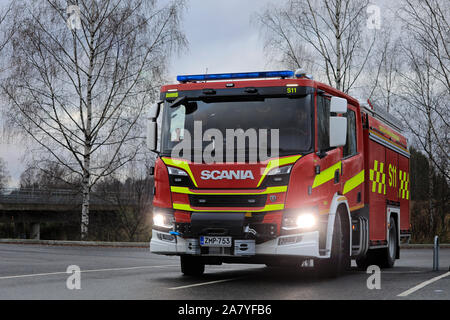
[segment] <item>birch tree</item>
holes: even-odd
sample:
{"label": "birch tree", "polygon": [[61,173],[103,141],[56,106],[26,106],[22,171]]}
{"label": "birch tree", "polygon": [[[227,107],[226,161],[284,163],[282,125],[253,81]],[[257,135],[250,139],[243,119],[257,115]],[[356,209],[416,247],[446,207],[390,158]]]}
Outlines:
{"label": "birch tree", "polygon": [[[315,56],[313,64],[320,77],[330,85],[345,92],[349,92],[363,72],[372,51],[375,40],[375,33],[368,37],[365,31],[367,17],[366,12],[369,2],[365,0],[288,0],[286,5],[269,9],[257,15],[257,20],[262,27],[261,31],[266,41],[266,48],[284,57],[287,65],[293,65],[298,68],[305,67],[305,57]],[[307,58],[306,65],[311,65],[311,61]]]}
{"label": "birch tree", "polygon": [[142,126],[143,112],[156,99],[156,90],[159,86],[170,56],[176,50],[186,45],[186,40],[180,29],[180,21],[185,2],[179,0],[161,5],[155,0],[46,0],[42,1],[16,1],[13,8],[17,17],[17,30],[12,38],[13,52],[8,63],[13,69],[7,80],[1,86],[11,105],[9,117],[31,137],[41,152],[41,156],[57,162],[82,181],[81,239],[86,239],[88,235],[90,194],[93,187],[99,180],[116,172],[129,162],[135,160],[145,151]]}
{"label": "birch tree", "polygon": [[429,186],[428,197],[429,224],[431,232],[436,232],[434,196],[436,192],[434,184],[435,170],[448,182],[450,182],[450,145],[449,141],[450,125],[450,94],[449,77],[450,55],[449,42],[450,38],[449,31],[450,4],[444,1],[430,0],[405,0],[398,16],[404,24],[404,39],[401,47],[408,66],[401,71],[401,88],[399,95],[403,102],[403,110],[399,111],[406,126],[412,134],[415,142],[428,158],[428,182]]}

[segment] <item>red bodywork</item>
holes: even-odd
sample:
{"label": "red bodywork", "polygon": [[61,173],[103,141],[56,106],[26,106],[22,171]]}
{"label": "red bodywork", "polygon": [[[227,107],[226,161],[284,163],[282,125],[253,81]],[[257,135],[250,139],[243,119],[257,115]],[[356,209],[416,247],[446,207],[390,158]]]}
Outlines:
{"label": "red bodywork", "polygon": [[[260,87],[280,87],[293,84],[317,89],[315,95],[317,100],[317,90],[322,90],[328,95],[347,99],[349,109],[355,111],[356,118],[357,154],[349,158],[343,158],[343,148],[337,148],[328,152],[327,156],[321,160],[317,154],[318,148],[316,139],[315,152],[304,156],[297,160],[292,170],[287,192],[277,193],[275,204],[284,204],[284,209],[316,208],[320,215],[328,215],[333,196],[337,193],[346,198],[349,208],[353,215],[368,213],[371,243],[386,241],[387,226],[386,213],[388,203],[401,206],[400,230],[409,233],[409,159],[388,147],[392,145],[407,153],[407,141],[402,135],[363,111],[357,100],[327,85],[308,79],[280,79],[272,80],[237,81],[175,84],[162,87],[161,93],[208,89],[227,89],[226,84],[232,82],[235,88]],[[259,192],[257,184],[268,163],[248,164],[244,163],[207,165],[187,162],[198,185],[196,192],[220,193]],[[187,194],[171,192],[167,167],[161,158],[157,158],[155,169],[155,186],[154,207],[172,208],[174,203],[189,205],[189,199]],[[236,182],[228,180],[200,180],[200,171],[205,170],[252,170],[255,179]],[[332,179],[313,188],[317,176],[315,167],[320,166],[321,172],[341,162],[339,181]],[[283,210],[266,212],[263,223],[276,223],[280,232]],[[359,174],[364,177],[363,181],[344,194],[344,187],[348,181]],[[177,222],[190,222],[190,211],[175,210],[175,218]],[[193,210],[220,210],[254,212],[260,208],[193,208]],[[377,137],[385,142],[384,146],[370,137]],[[317,132],[317,117],[314,131]],[[317,114],[317,104],[315,104],[315,114]]]}

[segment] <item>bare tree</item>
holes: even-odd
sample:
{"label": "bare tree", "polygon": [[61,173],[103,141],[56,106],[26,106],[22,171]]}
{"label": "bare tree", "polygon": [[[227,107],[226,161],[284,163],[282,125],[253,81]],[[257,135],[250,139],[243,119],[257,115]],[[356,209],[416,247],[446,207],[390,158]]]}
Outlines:
{"label": "bare tree", "polygon": [[78,176],[75,176],[64,166],[57,162],[39,161],[34,161],[36,162],[29,163],[26,169],[20,174],[20,189],[38,189],[42,190],[49,189],[59,189],[80,190],[80,180],[72,180]]}
{"label": "bare tree", "polygon": [[[319,71],[330,85],[347,93],[353,87],[364,70],[375,43],[375,33],[368,42],[364,29],[366,25],[366,11],[368,4],[368,0],[288,0],[286,6],[268,9],[257,16],[266,40],[266,48],[276,52],[284,58],[288,66],[305,67],[304,57],[318,56],[314,61],[315,69]],[[307,60],[307,64],[311,65],[311,61]]]}
{"label": "bare tree", "polygon": [[448,1],[432,0],[404,0],[404,4],[401,9],[400,16],[409,34],[416,45],[425,49],[429,53],[430,67],[432,72],[437,81],[446,88],[450,94],[450,31],[450,4]]}
{"label": "bare tree", "polygon": [[12,9],[12,3],[9,3],[9,4],[2,8],[0,8],[0,25],[2,32],[0,40],[0,52],[2,52],[12,37],[15,29],[10,27],[11,28],[6,28],[4,27],[7,22],[7,19],[11,13]]}
{"label": "bare tree", "polygon": [[[405,36],[402,47],[402,52],[406,59],[408,67],[401,71],[402,90],[401,95],[410,114],[404,113],[407,125],[422,149],[427,155],[432,165],[450,182],[450,173],[448,168],[450,149],[448,134],[450,130],[450,91],[449,82],[450,50],[449,46],[450,40],[449,28],[450,4],[446,2],[431,0],[420,1],[416,0],[405,0],[399,15],[404,23]],[[438,160],[437,155],[442,155],[443,159]]]}
{"label": "bare tree", "polygon": [[399,110],[405,124],[413,136],[415,142],[428,158],[428,207],[430,231],[436,232],[434,196],[436,192],[434,184],[435,169],[448,183],[450,179],[449,165],[450,161],[450,145],[449,141],[450,123],[450,108],[449,65],[450,61],[449,50],[449,25],[450,3],[432,0],[405,0],[399,14],[404,26],[402,49],[408,68],[403,68],[400,74],[401,85],[399,95],[403,103],[403,109]]}
{"label": "bare tree", "polygon": [[369,91],[367,95],[370,101],[385,108],[389,114],[397,104],[398,100],[399,73],[402,67],[403,61],[402,56],[398,54],[401,52],[401,48],[399,39],[393,37],[390,31],[386,31],[380,36],[380,40],[372,58],[368,65],[374,72],[368,73],[368,81],[367,88]]}
{"label": "bare tree", "polygon": [[6,166],[5,161],[1,158],[0,159],[0,189],[7,187],[10,178]]}
{"label": "bare tree", "polygon": [[34,2],[16,1],[13,9],[17,17],[17,31],[12,38],[14,53],[9,62],[14,69],[2,87],[11,104],[11,117],[17,126],[26,132],[49,158],[59,163],[82,180],[83,200],[81,218],[81,237],[86,240],[88,233],[90,196],[92,188],[99,180],[116,172],[129,162],[135,160],[145,152],[142,122],[144,109],[156,98],[156,88],[160,85],[169,57],[174,50],[185,45],[186,41],[178,26],[185,1],[174,1],[162,6],[154,0],[81,0],[75,1],[47,0]]}
{"label": "bare tree", "polygon": [[125,235],[127,241],[136,241],[148,238],[151,226],[151,217],[150,213],[152,208],[153,188],[154,184],[153,177],[148,175],[148,169],[141,165],[134,163],[127,165],[126,180],[121,182],[119,178],[111,176],[101,181],[96,187],[96,196],[111,203],[118,208],[116,231]]}

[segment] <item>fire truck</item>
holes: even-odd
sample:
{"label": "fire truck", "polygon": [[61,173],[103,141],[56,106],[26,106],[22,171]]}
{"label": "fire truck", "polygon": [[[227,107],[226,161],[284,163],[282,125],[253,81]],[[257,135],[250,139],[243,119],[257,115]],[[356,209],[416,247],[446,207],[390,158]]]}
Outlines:
{"label": "fire truck", "polygon": [[[160,101],[151,108],[147,137],[148,148],[158,154],[154,169],[153,225],[150,251],[156,254],[180,256],[181,270],[184,275],[202,275],[206,265],[219,265],[223,263],[248,263],[272,266],[297,266],[306,261],[313,261],[314,268],[327,275],[336,276],[350,268],[352,258],[361,269],[373,264],[389,269],[400,256],[400,243],[410,237],[409,194],[409,155],[406,138],[402,135],[399,121],[368,102],[361,101],[314,79],[301,70],[177,76],[179,84],[162,86]],[[234,148],[228,130],[244,132],[245,147]],[[252,141],[251,129],[265,133],[277,129],[277,137],[260,137]],[[207,148],[215,161],[206,161],[197,155]],[[195,137],[195,130],[206,131],[202,138]],[[277,149],[266,147],[278,139]],[[222,151],[225,144],[228,152],[226,156]],[[267,149],[261,155],[262,145]]]}

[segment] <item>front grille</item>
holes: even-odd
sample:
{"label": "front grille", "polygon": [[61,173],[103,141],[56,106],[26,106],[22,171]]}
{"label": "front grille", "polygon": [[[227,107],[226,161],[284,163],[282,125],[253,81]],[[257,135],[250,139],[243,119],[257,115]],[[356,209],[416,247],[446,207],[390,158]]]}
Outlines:
{"label": "front grille", "polygon": [[191,206],[198,207],[264,207],[266,203],[267,195],[189,195],[189,199]]}

